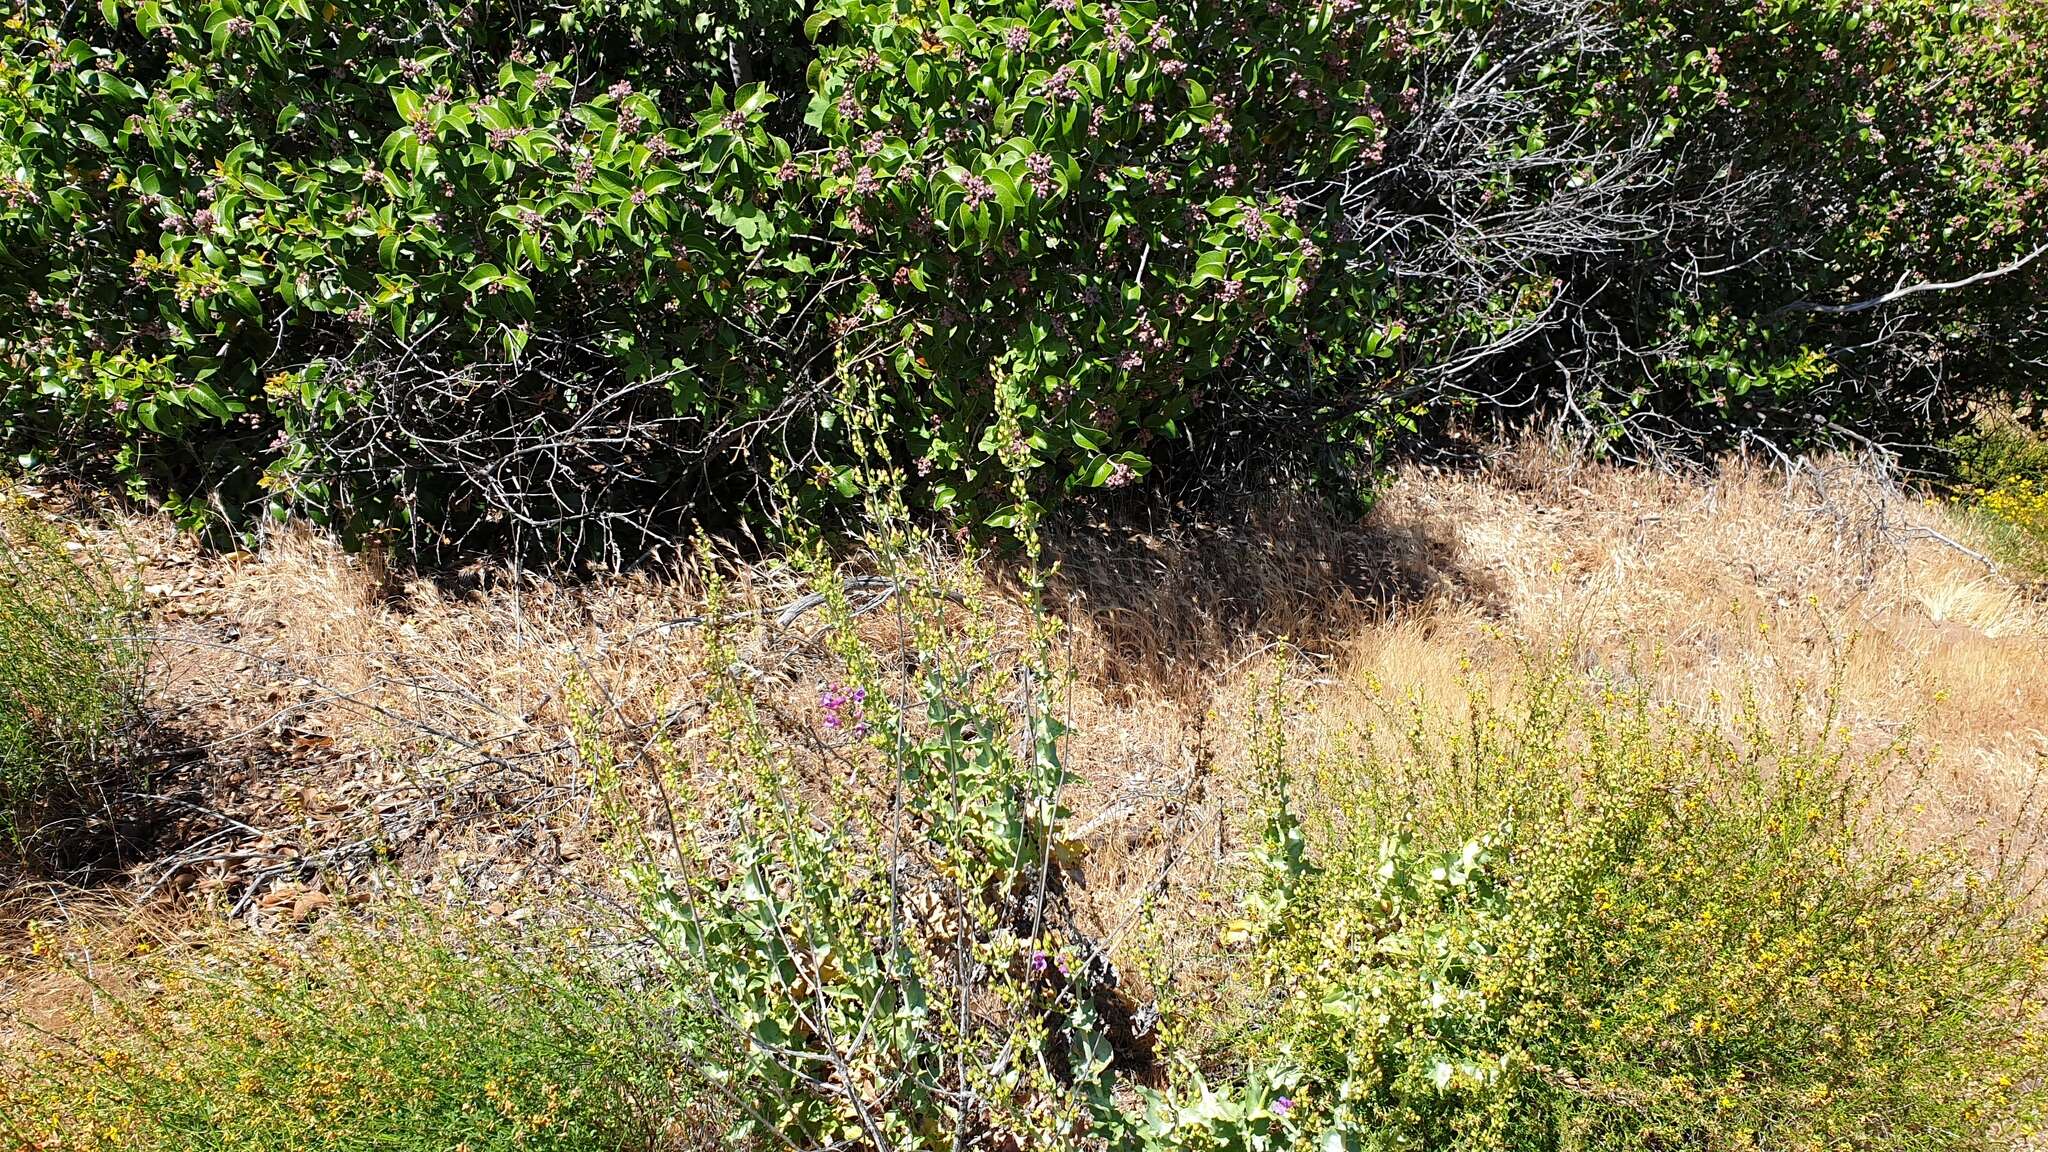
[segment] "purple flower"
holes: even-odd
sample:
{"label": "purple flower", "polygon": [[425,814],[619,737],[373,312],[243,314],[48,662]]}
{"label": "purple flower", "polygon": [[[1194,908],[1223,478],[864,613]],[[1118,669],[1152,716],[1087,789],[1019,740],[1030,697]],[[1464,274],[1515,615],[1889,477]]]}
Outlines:
{"label": "purple flower", "polygon": [[1033,951],[1029,961],[1029,970],[1033,976],[1043,976],[1050,965],[1050,959],[1044,951]]}
{"label": "purple flower", "polygon": [[1011,52],[1023,52],[1029,47],[1031,39],[1030,29],[1023,25],[1015,25],[1006,30],[1004,34],[1005,45]]}
{"label": "purple flower", "polygon": [[622,80],[613,85],[608,89],[608,93],[614,100],[621,100],[633,93],[633,85],[628,81]]}
{"label": "purple flower", "polygon": [[1275,1116],[1285,1117],[1294,1109],[1294,1102],[1290,1097],[1282,1096],[1274,1099],[1271,1103],[1271,1111]]}
{"label": "purple flower", "polygon": [[826,729],[835,732],[850,726],[855,737],[865,736],[871,729],[864,718],[865,689],[857,688],[850,691],[835,683],[820,689],[819,704]]}

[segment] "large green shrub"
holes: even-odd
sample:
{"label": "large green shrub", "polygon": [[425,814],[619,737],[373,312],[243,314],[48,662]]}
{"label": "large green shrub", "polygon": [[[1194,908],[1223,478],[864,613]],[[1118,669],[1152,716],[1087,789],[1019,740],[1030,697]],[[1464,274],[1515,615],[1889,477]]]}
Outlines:
{"label": "large green shrub", "polygon": [[1160,460],[1241,468],[1248,443],[1337,449],[1341,467],[1448,400],[1539,407],[1638,442],[1734,426],[1788,440],[1815,434],[1811,413],[1855,423],[1939,410],[1950,393],[1924,384],[1966,363],[1972,390],[2007,388],[2039,344],[2037,264],[1962,290],[1849,313],[1814,308],[2005,265],[2039,240],[2040,10],[1898,0],[1598,6],[1573,0],[1230,0],[658,6],[578,2],[530,12],[418,0],[342,6],[301,0],[111,0],[93,7],[22,0],[0,39],[0,421],[46,457],[92,451],[137,484],[241,507],[295,502],[357,529],[411,524],[427,544],[477,527],[566,550],[590,550],[677,518],[707,492],[741,496],[779,461],[815,499],[844,485],[848,413],[861,412],[928,506],[1000,510],[1010,469],[1029,473],[1028,498],[1133,482]]}

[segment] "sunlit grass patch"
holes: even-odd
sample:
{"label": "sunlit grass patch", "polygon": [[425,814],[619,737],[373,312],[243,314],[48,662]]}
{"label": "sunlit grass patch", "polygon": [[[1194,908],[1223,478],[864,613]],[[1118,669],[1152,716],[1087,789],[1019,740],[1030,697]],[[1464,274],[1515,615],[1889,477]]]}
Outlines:
{"label": "sunlit grass patch", "polygon": [[[705,1142],[706,1108],[676,1080],[672,1058],[694,1035],[646,1008],[617,971],[581,951],[572,937],[519,944],[476,924],[417,922],[388,928],[341,926],[308,939],[266,940],[221,927],[156,951],[147,940],[115,956],[127,976],[119,987],[89,983],[56,1020],[19,1028],[0,1083],[0,1145],[72,1152],[197,1152],[201,1150],[583,1150],[697,1146]],[[45,936],[37,947],[87,978],[77,936]]]}

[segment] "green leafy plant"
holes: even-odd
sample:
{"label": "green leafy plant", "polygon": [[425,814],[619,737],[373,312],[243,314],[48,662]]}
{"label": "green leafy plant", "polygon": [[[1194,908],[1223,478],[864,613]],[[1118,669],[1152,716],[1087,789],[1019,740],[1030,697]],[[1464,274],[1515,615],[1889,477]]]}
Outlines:
{"label": "green leafy plant", "polygon": [[2018,876],[1907,832],[1884,794],[1894,748],[1869,759],[1848,752],[1828,723],[1774,722],[1744,710],[1733,736],[1650,703],[1638,690],[1590,686],[1562,669],[1538,666],[1516,703],[1497,710],[1481,696],[1468,725],[1439,740],[1417,727],[1403,744],[1328,769],[1334,807],[1298,898],[1256,951],[1257,1018],[1250,1030],[1254,1066],[1286,1069],[1294,1130],[1346,1147],[1511,1149],[1805,1146],[1852,1139],[1885,1148],[1996,1148],[2038,1123],[2042,1043],[2031,1022],[2043,975],[2040,926],[2023,907]]}
{"label": "green leafy plant", "polygon": [[[1015,517],[1010,462],[1024,466],[1029,500],[1128,486],[1168,463],[1188,472],[1244,467],[1252,441],[1356,471],[1442,410],[1485,405],[1559,413],[1595,437],[1643,442],[1737,434],[1799,444],[1847,427],[1942,418],[1966,395],[2025,390],[2038,320],[2044,48],[2037,9],[1925,1],[1720,3],[1680,15],[1661,5],[1503,0],[1057,2],[661,6],[573,2],[543,18],[432,0],[341,6],[298,0],[125,0],[62,6],[34,0],[0,26],[0,427],[33,460],[75,459],[87,443],[116,476],[199,520],[212,508],[312,511],[352,533],[408,530],[424,549],[506,539],[561,555],[622,554],[706,506],[746,503],[779,467],[813,511],[848,498],[850,396],[887,411],[886,447],[917,505],[999,525]],[[1878,283],[1913,289],[1911,314],[1866,299]]]}
{"label": "green leafy plant", "polygon": [[[1119,1011],[1109,960],[1075,923],[1064,894],[1074,846],[1062,840],[1064,769],[1044,663],[1004,659],[984,618],[949,619],[961,587],[943,572],[911,570],[892,583],[891,607],[916,648],[907,665],[864,644],[842,573],[821,562],[814,575],[828,643],[847,671],[819,690],[817,727],[849,775],[839,784],[801,778],[776,743],[731,637],[710,636],[706,666],[721,782],[710,795],[675,784],[670,818],[682,834],[676,854],[638,854],[628,869],[648,899],[649,919],[673,956],[677,995],[727,1026],[744,1048],[739,1062],[718,1070],[748,1108],[742,1136],[890,1148],[950,1148],[962,1140],[1013,1139],[1031,1146],[1059,1146],[1111,1117],[1111,1068],[1120,1059],[1105,1012]],[[722,587],[710,567],[708,620],[721,620]]]}

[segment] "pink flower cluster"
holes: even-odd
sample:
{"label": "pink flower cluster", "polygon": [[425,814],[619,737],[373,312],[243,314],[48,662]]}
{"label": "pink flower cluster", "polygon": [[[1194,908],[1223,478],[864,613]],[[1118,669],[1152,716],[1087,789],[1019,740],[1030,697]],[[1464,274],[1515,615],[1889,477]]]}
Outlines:
{"label": "pink flower cluster", "polygon": [[849,690],[838,684],[830,684],[821,691],[819,701],[825,727],[831,731],[849,730],[856,737],[866,736],[870,729],[864,715],[865,689],[857,687]]}

